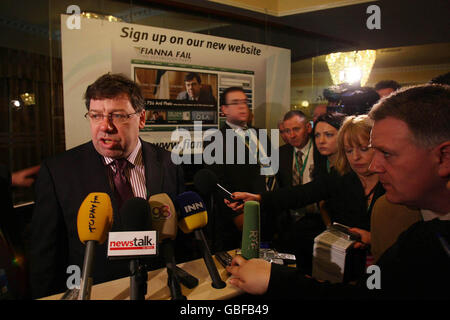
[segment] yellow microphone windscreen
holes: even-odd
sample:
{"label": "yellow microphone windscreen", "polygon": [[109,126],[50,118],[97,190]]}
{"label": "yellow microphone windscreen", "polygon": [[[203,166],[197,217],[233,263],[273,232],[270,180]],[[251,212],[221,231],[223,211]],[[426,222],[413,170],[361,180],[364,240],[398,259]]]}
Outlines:
{"label": "yellow microphone windscreen", "polygon": [[177,196],[177,201],[179,209],[179,222],[178,224],[181,230],[185,233],[189,233],[197,229],[202,228],[206,226],[208,222],[208,217],[205,204],[198,194],[192,191],[188,191],[181,194]]}
{"label": "yellow microphone windscreen", "polygon": [[113,223],[113,211],[110,197],[107,193],[93,192],[86,197],[79,208],[77,220],[77,225],[79,238],[82,243],[85,243],[90,240],[96,241],[101,244],[105,241]]}
{"label": "yellow microphone windscreen", "polygon": [[185,233],[189,233],[197,229],[202,228],[207,225],[208,220],[208,216],[206,211],[202,211],[190,216],[187,216],[180,220],[178,224],[181,230]]}

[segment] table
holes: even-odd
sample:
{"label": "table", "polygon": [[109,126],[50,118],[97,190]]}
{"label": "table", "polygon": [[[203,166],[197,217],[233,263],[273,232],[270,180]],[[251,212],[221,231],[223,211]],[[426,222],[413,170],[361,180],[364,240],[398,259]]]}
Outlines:
{"label": "table", "polygon": [[[242,290],[230,285],[227,281],[230,276],[225,269],[217,260],[213,255],[213,260],[215,263],[219,274],[222,280],[226,282],[226,287],[219,289],[212,288],[211,279],[205,264],[203,258],[179,264],[177,265],[198,279],[200,283],[195,288],[189,289],[180,284],[184,296],[189,300],[221,300],[230,299],[244,293]],[[91,300],[130,300],[130,277],[123,278],[95,285],[91,288]],[[149,271],[148,275],[146,300],[171,300],[170,291],[167,285],[168,278],[166,268],[162,268],[153,271]],[[61,293],[39,299],[42,300],[58,300],[64,295]],[[233,257],[236,250],[231,250],[227,252]]]}

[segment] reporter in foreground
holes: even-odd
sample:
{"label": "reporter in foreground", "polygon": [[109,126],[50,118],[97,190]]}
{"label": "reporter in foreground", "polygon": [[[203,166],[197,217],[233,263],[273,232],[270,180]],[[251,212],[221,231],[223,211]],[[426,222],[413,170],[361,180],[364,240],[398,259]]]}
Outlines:
{"label": "reporter in foreground", "polygon": [[420,208],[423,215],[434,216],[434,219],[416,222],[400,235],[395,243],[378,259],[377,263],[380,273],[381,288],[369,290],[367,275],[354,285],[332,284],[315,280],[297,272],[294,268],[277,265],[258,259],[246,260],[238,256],[227,269],[234,277],[230,283],[249,293],[276,298],[333,299],[353,298],[410,299],[424,298],[429,299],[449,299],[450,271],[449,245],[450,241],[450,190],[448,184],[450,173],[450,90],[449,86],[422,85],[402,89],[377,103],[368,114],[375,121],[371,134],[371,145],[375,153],[370,167],[378,176],[386,191],[386,199],[391,202]]}
{"label": "reporter in foreground", "polygon": [[[369,170],[369,166],[373,158],[374,150],[368,147],[373,121],[366,115],[346,117],[341,127],[337,133],[337,145],[332,168],[329,173],[322,173],[312,181],[306,184],[280,189],[270,192],[264,192],[259,195],[242,192],[234,192],[234,197],[245,201],[254,200],[261,202],[261,206],[268,212],[276,212],[280,210],[295,209],[320,201],[322,218],[326,222],[337,222],[352,227],[351,230],[360,234],[363,242],[357,242],[355,248],[365,249],[366,245],[370,243],[370,225],[372,209],[376,200],[384,194],[385,190],[379,181],[378,176]],[[291,239],[293,250],[297,258],[297,267],[307,274],[312,274],[312,263],[314,238],[322,232],[313,233],[313,237],[304,237],[304,231],[308,231],[304,228],[295,228]],[[354,278],[362,272],[366,257],[366,251],[358,251],[357,256],[354,261],[355,265],[355,274],[350,277]],[[241,210],[243,206],[225,200],[228,206],[236,211]],[[302,224],[302,218],[297,225]]]}

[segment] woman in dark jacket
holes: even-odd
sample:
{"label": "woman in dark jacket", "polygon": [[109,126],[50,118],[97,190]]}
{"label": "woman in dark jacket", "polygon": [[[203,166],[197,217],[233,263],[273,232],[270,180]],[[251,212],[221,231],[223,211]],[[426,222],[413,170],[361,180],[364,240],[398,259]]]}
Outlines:
{"label": "woman in dark jacket", "polygon": [[313,146],[314,168],[312,173],[313,179],[317,179],[324,175],[329,174],[334,167],[337,159],[338,151],[338,147],[337,140],[338,132],[346,116],[341,113],[327,113],[319,116],[314,123],[313,132]]}
{"label": "woman in dark jacket", "polygon": [[[351,227],[362,235],[362,243],[370,243],[370,218],[373,205],[377,198],[384,194],[384,189],[378,180],[378,176],[368,170],[373,156],[373,150],[368,147],[372,122],[365,114],[360,116],[350,116],[346,118],[338,133],[338,152],[334,170],[327,174],[321,174],[320,177],[306,184],[288,188],[279,189],[273,192],[267,192],[259,194],[240,192],[233,193],[234,198],[246,201],[252,200],[259,201],[265,210],[296,209],[325,199],[325,207],[330,217],[331,222],[337,222]],[[228,206],[234,210],[242,210],[243,206],[236,203],[230,203],[226,201]]]}
{"label": "woman in dark jacket", "polygon": [[[314,168],[312,174],[313,179],[316,180],[335,173],[335,165],[338,153],[338,144],[337,142],[338,132],[345,118],[345,115],[340,113],[327,113],[318,117],[314,123],[313,134],[313,146]],[[326,203],[323,199],[318,205],[321,215],[321,223],[324,228],[331,224],[330,216],[326,208]]]}

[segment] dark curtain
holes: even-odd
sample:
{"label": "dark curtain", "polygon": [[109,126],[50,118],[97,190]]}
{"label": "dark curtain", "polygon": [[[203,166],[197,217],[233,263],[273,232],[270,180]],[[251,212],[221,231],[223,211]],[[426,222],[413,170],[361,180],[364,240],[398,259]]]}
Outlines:
{"label": "dark curtain", "polygon": [[[6,48],[0,48],[0,162],[8,167],[11,172],[19,170],[39,164],[44,158],[65,150],[63,100],[62,73],[61,59],[33,53]],[[33,200],[32,188],[14,188],[13,193],[14,203],[29,201]],[[35,97],[35,104],[31,106],[24,105],[19,108],[11,107],[11,100],[18,100],[23,103],[19,95],[24,93],[32,93]]]}

